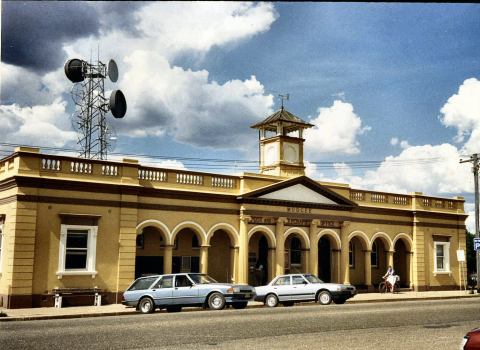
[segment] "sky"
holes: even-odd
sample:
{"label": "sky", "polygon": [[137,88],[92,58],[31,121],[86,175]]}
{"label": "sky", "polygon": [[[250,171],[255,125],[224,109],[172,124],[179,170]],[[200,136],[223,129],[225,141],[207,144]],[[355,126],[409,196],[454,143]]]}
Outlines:
{"label": "sky", "polygon": [[[109,113],[106,120],[116,128],[117,138],[116,150],[107,159],[138,158],[143,165],[175,167],[228,174],[258,171],[258,132],[250,127],[281,108],[280,94],[290,94],[290,99],[284,102],[285,109],[315,126],[304,133],[307,174],[314,180],[347,183],[356,188],[401,193],[422,192],[426,195],[446,197],[463,196],[467,200],[466,212],[474,214],[474,189],[470,163],[460,164],[460,160],[480,151],[480,77],[479,68],[480,4],[281,2],[268,3],[216,2],[2,2],[0,138],[0,156],[7,156],[18,145],[40,146],[43,153],[76,154],[77,137],[70,120],[76,109],[70,94],[72,83],[65,77],[63,65],[69,59],[116,61],[119,68],[119,80],[114,84],[106,79],[106,92],[120,89],[126,97],[128,108],[124,119],[116,119]],[[474,219],[472,214],[467,221],[468,230],[473,230]]]}

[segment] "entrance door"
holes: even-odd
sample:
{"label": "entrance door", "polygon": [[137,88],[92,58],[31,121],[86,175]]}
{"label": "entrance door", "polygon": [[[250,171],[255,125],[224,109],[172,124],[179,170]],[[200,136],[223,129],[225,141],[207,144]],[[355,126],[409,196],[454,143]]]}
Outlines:
{"label": "entrance door", "polygon": [[328,239],[322,236],[318,243],[318,276],[322,281],[327,282],[331,282],[331,272],[330,243]]}
{"label": "entrance door", "polygon": [[180,273],[181,271],[181,257],[172,257],[172,273]]}
{"label": "entrance door", "polygon": [[136,256],[135,271],[135,279],[143,276],[163,274],[163,257],[159,256]]}
{"label": "entrance door", "polygon": [[199,257],[191,257],[191,268],[190,272],[194,273],[198,273],[200,272],[199,267]]}
{"label": "entrance door", "polygon": [[265,236],[262,235],[262,236],[259,241],[259,245],[258,258],[256,266],[258,269],[258,266],[262,265],[263,267],[263,277],[261,285],[265,285],[268,284],[268,242]]}

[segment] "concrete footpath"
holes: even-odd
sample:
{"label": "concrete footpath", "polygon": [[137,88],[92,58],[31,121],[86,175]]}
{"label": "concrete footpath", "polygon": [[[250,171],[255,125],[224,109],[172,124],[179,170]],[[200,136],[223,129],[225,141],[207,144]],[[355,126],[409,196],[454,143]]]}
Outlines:
{"label": "concrete footpath", "polygon": [[[7,317],[0,317],[0,322],[36,320],[61,319],[94,317],[113,316],[139,314],[134,308],[128,308],[120,304],[104,305],[99,307],[93,306],[87,306],[67,307],[58,309],[54,308],[7,309],[0,307],[0,312],[6,313]],[[418,292],[408,291],[396,294],[364,293],[359,294],[347,301],[345,304],[385,302],[414,301],[439,300],[445,299],[478,298],[480,294],[468,294],[468,291],[442,291]],[[261,302],[250,302],[246,308],[253,308],[266,307]],[[181,312],[198,311],[205,311],[200,308],[184,308]],[[304,306],[312,305],[315,303],[301,303],[295,305]],[[167,312],[164,309],[160,312]]]}

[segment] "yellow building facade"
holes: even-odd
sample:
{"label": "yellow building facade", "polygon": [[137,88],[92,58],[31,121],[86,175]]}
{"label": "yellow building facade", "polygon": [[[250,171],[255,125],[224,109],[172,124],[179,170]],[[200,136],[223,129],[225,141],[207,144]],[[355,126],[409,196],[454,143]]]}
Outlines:
{"label": "yellow building facade", "polygon": [[[286,126],[269,139],[263,130],[260,174],[243,173],[232,176],[200,172],[143,166],[133,159],[116,162],[43,154],[38,149],[21,147],[0,162],[0,304],[9,308],[53,306],[53,288],[102,288],[105,303],[119,303],[125,290],[135,278],[144,275],[178,272],[206,272],[218,281],[256,285],[255,270],[261,263],[267,272],[263,284],[280,274],[302,272],[315,274],[325,281],[356,285],[359,290],[373,292],[390,264],[400,277],[401,286],[419,291],[458,289],[463,282],[456,251],[467,248],[463,197],[446,198],[430,197],[418,192],[399,194],[353,189],[347,184],[317,182],[304,175],[302,137],[287,136],[288,130],[298,131],[309,125],[280,116],[272,122]],[[272,119],[266,125],[271,128]]]}

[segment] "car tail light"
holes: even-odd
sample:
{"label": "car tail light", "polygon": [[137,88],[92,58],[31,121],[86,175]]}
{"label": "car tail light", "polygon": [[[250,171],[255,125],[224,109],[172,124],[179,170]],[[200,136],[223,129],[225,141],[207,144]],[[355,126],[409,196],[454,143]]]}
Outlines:
{"label": "car tail light", "polygon": [[123,293],[122,297],[122,301],[125,301],[125,297]]}

